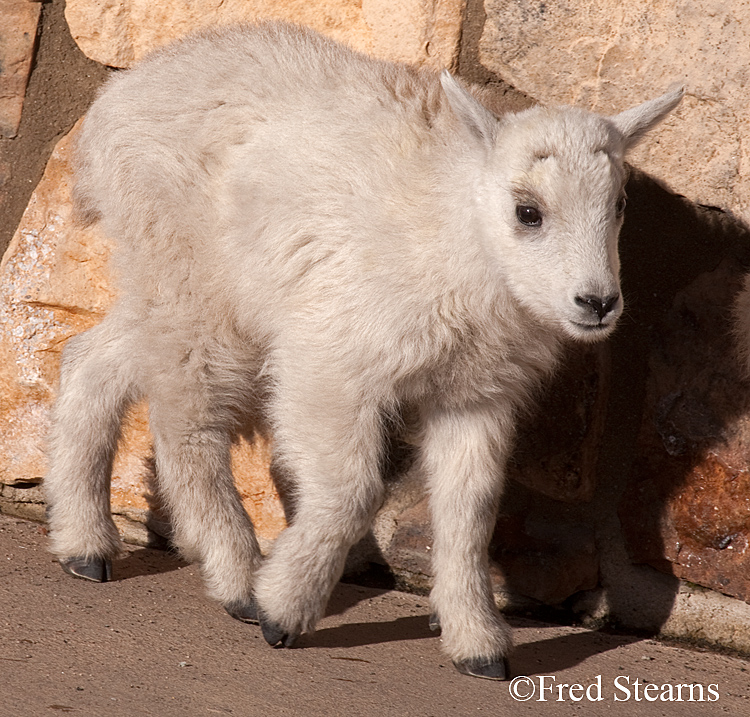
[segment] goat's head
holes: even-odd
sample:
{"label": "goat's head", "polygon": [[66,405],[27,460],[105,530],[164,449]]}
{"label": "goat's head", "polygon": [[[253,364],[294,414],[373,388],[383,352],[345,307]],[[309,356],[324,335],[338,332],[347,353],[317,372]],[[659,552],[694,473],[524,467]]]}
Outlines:
{"label": "goat's head", "polygon": [[577,340],[592,341],[610,334],[624,308],[619,279],[618,238],[626,206],[624,153],[678,104],[684,91],[680,88],[608,119],[576,108],[534,108],[497,119],[462,88],[447,72],[441,79],[454,111],[483,151],[476,183],[476,200],[482,240],[513,296],[541,321],[558,327],[563,333]]}

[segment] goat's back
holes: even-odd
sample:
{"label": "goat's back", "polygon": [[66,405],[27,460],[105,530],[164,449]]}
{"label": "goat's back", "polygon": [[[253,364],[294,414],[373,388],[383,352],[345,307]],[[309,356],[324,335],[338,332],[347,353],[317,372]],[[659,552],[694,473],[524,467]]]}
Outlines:
{"label": "goat's back", "polygon": [[[303,28],[277,23],[209,30],[155,52],[134,69],[112,78],[88,114],[78,143],[76,199],[84,213],[103,217],[106,229],[120,242],[147,236],[182,233],[183,237],[214,233],[226,194],[237,172],[249,173],[263,164],[272,169],[263,179],[283,174],[287,186],[297,186],[296,195],[304,195],[304,189],[332,194],[337,176],[354,191],[358,181],[372,183],[372,172],[382,171],[401,153],[424,140],[419,134],[444,116],[438,80],[433,73],[371,59]],[[370,166],[370,177],[362,177],[362,165]]]}
{"label": "goat's back", "polygon": [[[205,317],[229,315],[254,342],[304,352],[310,360],[349,362],[350,374],[375,371],[396,383],[398,376],[439,371],[446,376],[445,386],[460,387],[453,365],[462,361],[478,390],[494,392],[500,366],[490,358],[513,342],[515,360],[549,369],[557,344],[535,328],[508,293],[477,234],[476,175],[486,163],[486,152],[454,114],[434,72],[370,59],[312,32],[284,24],[270,23],[204,32],[151,55],[141,65],[112,79],[88,114],[78,146],[78,200],[83,210],[101,216],[105,231],[117,241],[121,289],[130,301],[141,296],[149,310],[161,305],[165,326],[181,314],[188,326],[197,314]],[[518,382],[516,367],[508,383]]]}

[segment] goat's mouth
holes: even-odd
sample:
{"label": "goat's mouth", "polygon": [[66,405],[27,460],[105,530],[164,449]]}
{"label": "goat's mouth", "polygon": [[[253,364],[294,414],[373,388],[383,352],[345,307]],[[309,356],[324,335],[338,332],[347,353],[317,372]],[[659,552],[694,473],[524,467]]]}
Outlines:
{"label": "goat's mouth", "polygon": [[569,323],[570,328],[569,333],[574,339],[585,342],[589,341],[594,342],[606,338],[614,329],[616,321],[608,321],[605,323],[586,323],[570,320]]}
{"label": "goat's mouth", "polygon": [[595,333],[609,330],[614,326],[613,322],[605,323],[598,323],[594,324],[582,323],[574,321],[569,322],[579,329],[587,332],[591,332]]}

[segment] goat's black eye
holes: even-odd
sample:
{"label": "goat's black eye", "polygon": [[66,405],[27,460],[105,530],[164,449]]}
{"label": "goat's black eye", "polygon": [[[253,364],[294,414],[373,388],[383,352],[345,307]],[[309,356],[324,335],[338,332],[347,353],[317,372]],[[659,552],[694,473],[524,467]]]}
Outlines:
{"label": "goat's black eye", "polygon": [[524,205],[518,205],[516,208],[516,215],[519,222],[525,226],[538,227],[542,225],[542,214],[536,207]]}
{"label": "goat's black eye", "polygon": [[626,207],[627,201],[625,195],[622,195],[618,200],[616,206],[616,213],[618,217],[623,215]]}

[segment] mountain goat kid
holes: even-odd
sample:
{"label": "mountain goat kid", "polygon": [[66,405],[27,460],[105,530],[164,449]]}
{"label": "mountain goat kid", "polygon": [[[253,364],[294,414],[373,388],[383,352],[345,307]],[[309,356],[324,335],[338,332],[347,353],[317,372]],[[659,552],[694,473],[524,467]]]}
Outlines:
{"label": "mountain goat kid", "polygon": [[[210,592],[234,618],[259,624],[269,644],[288,646],[320,618],[351,546],[365,534],[383,495],[384,426],[407,407],[418,415],[421,464],[428,484],[434,531],[433,626],[441,628],[444,649],[460,671],[485,678],[506,679],[510,634],[492,599],[487,552],[516,412],[555,365],[565,341],[593,342],[610,335],[622,310],[617,244],[624,208],[624,152],[680,102],[681,89],[607,119],[575,108],[536,108],[498,119],[449,74],[369,59],[311,31],[278,22],[203,32],[154,53],[133,70],[114,75],[85,118],[77,148],[77,205],[81,217],[99,220],[116,243],[119,300],[101,324],[69,341],[65,351],[51,437],[46,486],[53,551],[68,572],[93,581],[106,581],[121,543],[109,509],[111,467],[125,410],[137,399],[148,399],[159,493],[170,512],[176,546],[200,565]],[[230,444],[257,414],[274,435],[275,458],[293,483],[293,517],[264,560],[230,474]]]}

